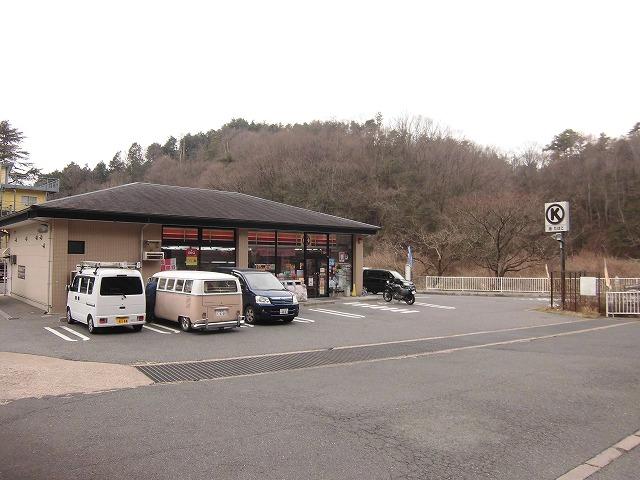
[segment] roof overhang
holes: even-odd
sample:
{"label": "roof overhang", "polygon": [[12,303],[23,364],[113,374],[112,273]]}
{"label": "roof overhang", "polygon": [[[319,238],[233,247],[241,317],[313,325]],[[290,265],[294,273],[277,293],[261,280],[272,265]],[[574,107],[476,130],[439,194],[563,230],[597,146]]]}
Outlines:
{"label": "roof overhang", "polygon": [[27,209],[0,219],[0,228],[6,228],[25,221],[43,217],[116,222],[188,226],[240,228],[269,229],[295,231],[306,231],[324,233],[349,233],[375,235],[380,228],[376,226],[366,227],[341,227],[306,224],[297,224],[262,221],[252,221],[182,216],[152,215],[133,214],[129,213],[104,211],[69,209],[62,209],[33,205]]}

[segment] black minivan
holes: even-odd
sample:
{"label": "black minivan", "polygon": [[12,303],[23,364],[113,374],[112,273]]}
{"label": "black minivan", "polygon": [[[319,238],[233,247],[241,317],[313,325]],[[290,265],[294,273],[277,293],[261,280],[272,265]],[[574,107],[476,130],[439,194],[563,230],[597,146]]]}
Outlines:
{"label": "black minivan", "polygon": [[376,294],[384,291],[387,283],[387,281],[405,286],[414,286],[412,282],[405,280],[404,277],[394,270],[378,269],[366,268],[363,271],[363,285],[368,293]]}
{"label": "black minivan", "polygon": [[239,279],[242,290],[245,322],[251,324],[259,320],[282,320],[287,323],[292,321],[299,313],[299,306],[297,298],[294,294],[286,289],[283,285],[272,273],[256,269],[228,267],[217,267],[216,271],[233,275]]}

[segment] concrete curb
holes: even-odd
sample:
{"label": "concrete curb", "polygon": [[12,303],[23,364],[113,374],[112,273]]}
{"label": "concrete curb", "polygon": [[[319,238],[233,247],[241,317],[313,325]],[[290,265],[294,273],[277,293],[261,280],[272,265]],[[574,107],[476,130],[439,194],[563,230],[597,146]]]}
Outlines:
{"label": "concrete curb", "polygon": [[555,480],[583,480],[605,467],[628,452],[640,445],[640,430],[634,434],[630,435],[582,464],[559,477]]}
{"label": "concrete curb", "polygon": [[514,292],[484,292],[462,291],[453,291],[431,290],[419,290],[417,294],[427,294],[451,296],[472,296],[495,297],[519,297],[542,298],[548,298],[549,294],[526,293]]}

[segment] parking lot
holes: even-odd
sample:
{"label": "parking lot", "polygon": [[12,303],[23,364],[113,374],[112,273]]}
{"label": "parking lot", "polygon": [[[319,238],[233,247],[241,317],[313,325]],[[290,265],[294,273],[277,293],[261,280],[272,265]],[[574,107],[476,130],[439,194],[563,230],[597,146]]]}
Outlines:
{"label": "parking lot", "polygon": [[131,364],[151,362],[184,361],[318,349],[437,336],[441,336],[560,323],[575,319],[544,315],[534,310],[544,304],[541,298],[495,298],[488,301],[482,298],[430,295],[420,295],[415,304],[411,306],[396,302],[386,303],[378,296],[357,301],[346,299],[301,306],[301,315],[290,324],[275,322],[263,322],[256,325],[246,325],[233,331],[215,332],[181,332],[177,323],[162,321],[148,323],[139,334],[124,327],[90,335],[83,324],[68,325],[60,316],[46,315],[7,297],[0,297],[0,308],[10,319],[0,323],[0,350],[57,357],[66,359]]}
{"label": "parking lot", "polygon": [[[538,312],[545,302],[535,298],[492,298],[419,294],[415,305],[382,302],[380,298],[348,299],[302,306],[300,317],[290,324],[264,323],[227,332],[181,332],[173,322],[150,323],[139,333],[124,328],[89,336],[84,325],[70,325],[7,298],[0,296],[0,350],[84,361],[135,365],[152,378],[154,385],[86,395],[17,400],[0,407],[0,478],[130,478],[138,474],[151,478],[436,478],[555,479],[640,429],[640,328],[640,323],[628,318],[593,319]],[[599,472],[592,478],[618,479],[640,478],[635,449]]]}

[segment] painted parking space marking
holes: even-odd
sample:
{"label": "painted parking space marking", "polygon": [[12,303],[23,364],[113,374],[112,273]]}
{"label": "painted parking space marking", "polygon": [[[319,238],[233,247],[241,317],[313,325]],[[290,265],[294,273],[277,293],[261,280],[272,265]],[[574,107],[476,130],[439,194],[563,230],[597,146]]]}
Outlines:
{"label": "painted parking space marking", "polygon": [[416,305],[428,307],[433,308],[446,309],[455,310],[456,308],[457,307],[434,304],[418,302],[415,302]]}
{"label": "painted parking space marking", "polygon": [[170,335],[171,333],[172,332],[160,330],[156,328],[147,325],[143,325],[143,329],[144,328],[151,331],[162,334],[166,334]]}
{"label": "painted parking space marking", "polygon": [[86,341],[90,340],[90,338],[80,333],[69,327],[63,326],[59,327],[70,333],[79,337],[84,341]]}
{"label": "painted parking space marking", "polygon": [[300,320],[312,323],[315,323],[315,320],[310,319],[301,317],[296,317],[296,320]]}
{"label": "painted parking space marking", "polygon": [[365,316],[363,315],[344,312],[332,310],[324,309],[308,309],[311,311],[328,314],[331,315],[341,316],[349,318],[365,318]]}
{"label": "painted parking space marking", "polygon": [[300,319],[297,318],[293,320],[293,322],[306,324],[313,323],[315,322],[306,321],[308,320]]}
{"label": "painted parking space marking", "polygon": [[172,328],[156,323],[154,323],[153,326],[156,327],[168,330],[169,331],[175,333],[181,333],[181,331],[176,329]]}
{"label": "painted parking space marking", "polygon": [[248,324],[247,323],[240,325],[240,328],[254,328],[254,325]]}
{"label": "painted parking space marking", "polygon": [[53,328],[49,327],[44,327],[44,329],[66,341],[75,342],[78,340],[69,337],[57,331]]}
{"label": "painted parking space marking", "polygon": [[357,307],[365,308],[383,311],[389,311],[395,313],[403,314],[412,313],[419,313],[419,310],[410,309],[402,307],[392,307],[384,305],[372,305],[367,303],[359,302],[350,302],[344,304]]}

